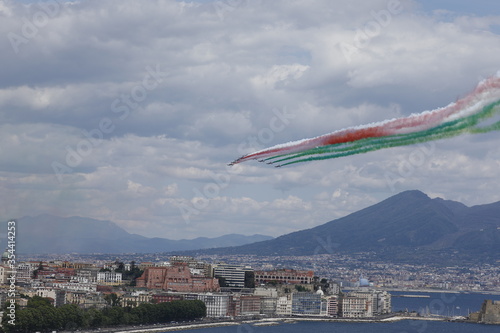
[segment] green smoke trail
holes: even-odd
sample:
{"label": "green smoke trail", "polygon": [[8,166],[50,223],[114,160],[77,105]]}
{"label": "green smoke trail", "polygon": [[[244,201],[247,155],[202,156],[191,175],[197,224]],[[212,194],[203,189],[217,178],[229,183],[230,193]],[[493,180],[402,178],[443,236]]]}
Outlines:
{"label": "green smoke trail", "polygon": [[405,134],[392,135],[384,137],[367,138],[351,142],[318,147],[299,153],[285,154],[268,158],[264,161],[269,161],[271,164],[285,162],[278,166],[282,166],[309,161],[330,159],[365,153],[386,148],[422,143],[457,136],[461,134],[468,133],[474,134],[485,133],[496,130],[500,130],[500,121],[497,121],[490,125],[482,127],[475,127],[482,121],[491,117],[500,110],[500,100],[486,106],[477,114],[445,123],[427,130]]}

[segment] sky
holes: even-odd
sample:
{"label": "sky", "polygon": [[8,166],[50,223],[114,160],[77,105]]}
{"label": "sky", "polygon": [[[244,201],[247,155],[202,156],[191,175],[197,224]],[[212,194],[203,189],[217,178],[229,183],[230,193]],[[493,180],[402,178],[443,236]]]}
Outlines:
{"label": "sky", "polygon": [[496,1],[329,0],[109,1],[0,1],[0,219],[5,220],[43,214],[86,217],[113,221],[129,232],[151,237],[178,239],[221,236],[228,233],[279,235],[320,225],[371,205],[403,191],[417,189],[429,195],[474,205],[499,201],[500,157],[499,132],[464,136],[417,145],[394,148],[336,159],[276,168],[252,161],[230,167],[226,164],[247,153],[284,142],[322,135],[339,129],[404,116],[445,106],[468,94],[481,80],[500,71],[500,2]]}

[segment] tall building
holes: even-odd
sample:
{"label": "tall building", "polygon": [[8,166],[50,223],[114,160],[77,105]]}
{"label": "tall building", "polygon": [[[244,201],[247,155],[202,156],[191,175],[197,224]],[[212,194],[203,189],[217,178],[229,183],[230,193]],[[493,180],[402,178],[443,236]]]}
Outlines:
{"label": "tall building", "polygon": [[221,264],[217,264],[213,266],[213,277],[223,277],[228,287],[243,288],[245,287],[245,273],[253,271],[251,267],[247,266],[239,265]]}
{"label": "tall building", "polygon": [[322,308],[322,300],[321,294],[317,293],[303,292],[299,292],[292,295],[292,315],[320,315]]}
{"label": "tall building", "polygon": [[386,291],[364,288],[359,289],[361,290],[356,290],[349,293],[346,295],[350,296],[369,299],[371,301],[372,313],[374,315],[378,315],[387,314],[392,311],[391,302],[391,295]]}
{"label": "tall building", "polygon": [[276,314],[277,306],[277,297],[269,296],[261,296],[261,305],[260,307],[261,311],[260,313],[262,314],[271,316]]}
{"label": "tall building", "polygon": [[292,301],[291,294],[287,296],[277,297],[276,313],[277,315],[290,316],[292,315]]}
{"label": "tall building", "polygon": [[361,297],[349,295],[342,298],[341,307],[341,311],[342,317],[347,318],[364,318],[373,316],[372,305],[372,301],[370,297]]}
{"label": "tall building", "polygon": [[260,296],[248,295],[241,295],[240,300],[240,314],[243,315],[256,315],[260,314],[261,310],[261,298]]}
{"label": "tall building", "polygon": [[338,316],[339,311],[338,296],[334,295],[335,296],[330,296],[326,297],[327,307],[327,316],[336,317]]}

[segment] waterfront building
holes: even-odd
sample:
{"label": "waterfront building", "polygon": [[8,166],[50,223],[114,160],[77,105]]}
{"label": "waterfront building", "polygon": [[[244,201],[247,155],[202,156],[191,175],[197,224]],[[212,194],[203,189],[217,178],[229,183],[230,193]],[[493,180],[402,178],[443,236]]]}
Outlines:
{"label": "waterfront building", "polygon": [[322,305],[321,293],[300,292],[292,294],[292,315],[321,315]]}
{"label": "waterfront building", "polygon": [[241,294],[231,294],[229,297],[228,311],[227,315],[230,317],[236,317],[240,315],[241,305],[240,298]]}
{"label": "waterfront building", "polygon": [[335,295],[333,296],[328,296],[325,298],[327,303],[327,308],[326,315],[329,316],[334,317],[338,317],[339,309],[338,298],[339,297]]}
{"label": "waterfront building", "polygon": [[243,315],[257,315],[261,313],[261,298],[260,296],[250,295],[241,295],[240,298],[240,314]]}
{"label": "waterfront building", "polygon": [[292,314],[292,302],[291,293],[290,295],[279,297],[277,298],[276,313],[278,315],[287,316],[291,316]]}
{"label": "waterfront building", "polygon": [[208,293],[204,294],[188,294],[184,295],[184,299],[189,300],[200,300],[205,303],[207,309],[207,313],[206,317],[213,318],[218,318],[227,317],[229,308],[230,299],[230,295],[226,294],[217,294]]}
{"label": "waterfront building", "polygon": [[341,311],[342,317],[347,318],[364,318],[373,316],[372,299],[369,295],[352,295],[348,294],[342,298],[341,307]]}
{"label": "waterfront building", "polygon": [[276,314],[277,306],[277,297],[267,296],[260,296],[261,298],[260,312],[261,314],[271,316]]}
{"label": "waterfront building", "polygon": [[361,289],[353,291],[347,294],[350,296],[362,298],[366,298],[371,300],[372,310],[372,315],[379,315],[391,313],[392,309],[391,302],[391,295],[386,291],[365,288],[361,288]]}

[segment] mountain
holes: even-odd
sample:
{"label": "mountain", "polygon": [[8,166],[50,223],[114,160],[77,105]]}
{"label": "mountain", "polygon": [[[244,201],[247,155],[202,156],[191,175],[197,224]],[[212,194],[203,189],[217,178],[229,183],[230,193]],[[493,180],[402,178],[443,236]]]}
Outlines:
{"label": "mountain", "polygon": [[416,256],[424,260],[426,256],[443,256],[452,257],[485,258],[492,260],[500,260],[500,202],[470,207],[458,202],[438,198],[432,199],[420,191],[414,190],[400,193],[379,203],[343,217],[313,228],[284,235],[274,239],[227,249],[215,249],[201,252],[209,254],[225,253],[267,255],[310,255],[326,253],[343,253],[372,252],[381,258],[398,258],[404,261],[415,260]]}
{"label": "mountain", "polygon": [[[272,237],[261,235],[246,236],[235,234],[226,235],[215,238],[202,237],[190,240],[171,240],[163,238],[151,238],[129,233],[112,222],[80,217],[70,217],[64,218],[46,214],[33,217],[27,216],[16,220],[16,252],[21,253],[121,253],[147,253],[181,251],[210,248],[234,246],[272,239]],[[0,245],[6,247],[6,240],[2,238]],[[2,229],[7,230],[6,224]]]}

